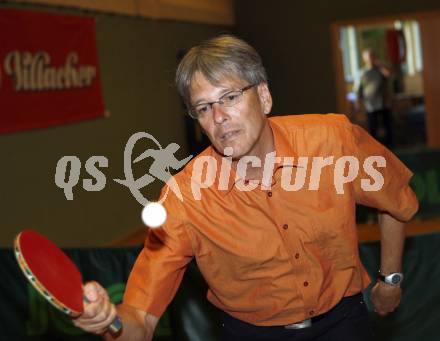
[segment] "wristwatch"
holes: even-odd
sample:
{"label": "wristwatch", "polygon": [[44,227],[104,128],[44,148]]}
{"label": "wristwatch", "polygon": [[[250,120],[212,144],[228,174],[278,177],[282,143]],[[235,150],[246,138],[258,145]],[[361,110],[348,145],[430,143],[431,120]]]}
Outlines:
{"label": "wristwatch", "polygon": [[385,283],[395,286],[396,286],[400,285],[403,279],[403,274],[398,272],[394,273],[386,274],[388,275],[382,274],[379,270],[378,278]]}

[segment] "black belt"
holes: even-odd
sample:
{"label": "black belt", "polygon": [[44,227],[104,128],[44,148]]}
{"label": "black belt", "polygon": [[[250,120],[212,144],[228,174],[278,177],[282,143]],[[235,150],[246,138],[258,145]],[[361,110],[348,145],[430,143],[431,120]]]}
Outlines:
{"label": "black belt", "polygon": [[288,325],[266,326],[258,326],[239,320],[224,312],[223,313],[223,319],[224,323],[229,323],[233,326],[237,326],[240,328],[251,328],[256,330],[260,328],[293,329],[302,329],[311,327],[315,323],[319,322],[319,321],[330,317],[330,315],[338,314],[341,310],[342,306],[349,304],[353,302],[359,301],[363,299],[362,292],[353,296],[345,297],[341,299],[341,301],[328,311],[324,313],[310,318],[305,320],[296,322]]}
{"label": "black belt", "polygon": [[348,297],[344,297],[337,305],[325,313],[312,317],[312,318],[297,322],[293,323],[294,324],[285,325],[284,328],[289,329],[302,329],[311,327],[313,323],[315,323],[325,318],[339,305],[346,301],[350,301],[362,298],[362,293],[360,293],[353,296]]}

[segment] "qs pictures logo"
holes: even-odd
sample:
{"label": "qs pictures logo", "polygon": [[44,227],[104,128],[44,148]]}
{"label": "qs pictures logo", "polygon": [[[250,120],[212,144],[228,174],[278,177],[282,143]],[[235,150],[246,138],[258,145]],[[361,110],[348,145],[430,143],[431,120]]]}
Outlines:
{"label": "qs pictures logo", "polygon": [[[194,156],[190,155],[182,160],[178,160],[174,154],[181,148],[177,143],[171,143],[163,148],[157,139],[153,136],[145,132],[137,132],[130,137],[124,149],[124,179],[112,179],[117,183],[127,187],[136,200],[144,207],[150,201],[144,196],[140,190],[157,180],[163,183],[168,183],[167,192],[161,197],[161,201],[165,200],[168,193],[168,188],[172,190],[181,201],[182,197],[179,187],[171,175],[171,169],[179,170]],[[55,177],[55,184],[64,191],[65,196],[67,200],[73,200],[73,189],[79,182],[82,165],[80,159],[76,156],[64,156],[57,162]],[[106,184],[106,175],[99,169],[108,167],[108,159],[104,156],[92,156],[85,162],[85,170],[93,178],[83,179],[82,183],[83,187],[86,191],[99,191],[103,190]],[[132,165],[137,163],[147,158],[152,159],[148,172],[142,176],[136,179],[133,170]],[[153,142],[156,148],[150,148],[146,150],[140,155],[133,159],[133,150],[137,142],[142,139],[145,139]]]}

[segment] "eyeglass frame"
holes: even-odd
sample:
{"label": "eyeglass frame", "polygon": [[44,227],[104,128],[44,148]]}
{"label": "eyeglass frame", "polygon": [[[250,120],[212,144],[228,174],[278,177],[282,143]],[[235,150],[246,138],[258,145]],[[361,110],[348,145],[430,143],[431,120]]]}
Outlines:
{"label": "eyeglass frame", "polygon": [[217,101],[207,102],[200,103],[189,108],[188,113],[189,116],[194,119],[198,119],[201,117],[192,114],[193,109],[198,106],[203,105],[207,105],[209,106],[211,111],[213,110],[213,105],[217,103],[221,106],[223,106],[225,102],[221,100],[228,95],[234,92],[240,92],[240,100],[237,102],[231,105],[225,107],[231,107],[237,104],[241,101],[241,99],[243,96],[244,92],[258,85],[258,83],[254,83],[256,84],[250,84],[240,89],[234,90],[229,91],[222,95]]}

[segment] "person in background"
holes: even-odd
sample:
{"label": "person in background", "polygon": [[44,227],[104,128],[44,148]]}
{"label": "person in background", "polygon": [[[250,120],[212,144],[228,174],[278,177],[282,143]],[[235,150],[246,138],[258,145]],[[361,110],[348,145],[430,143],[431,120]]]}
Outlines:
{"label": "person in background", "polygon": [[388,147],[393,147],[394,140],[393,131],[392,113],[390,108],[391,96],[390,84],[389,80],[391,75],[390,71],[386,67],[382,66],[374,51],[370,49],[367,49],[362,52],[362,57],[364,65],[361,70],[359,80],[355,86],[355,90],[357,94],[357,108],[364,111],[367,116],[367,121],[369,132],[377,140],[381,120],[385,131],[384,144]]}

